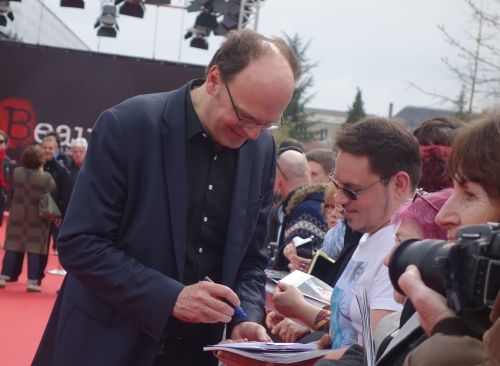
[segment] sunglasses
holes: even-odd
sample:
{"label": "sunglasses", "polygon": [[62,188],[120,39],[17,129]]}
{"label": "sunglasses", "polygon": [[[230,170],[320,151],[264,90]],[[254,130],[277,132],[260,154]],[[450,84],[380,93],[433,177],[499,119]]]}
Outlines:
{"label": "sunglasses", "polygon": [[431,207],[437,212],[441,211],[438,208],[424,196],[426,193],[425,194],[423,190],[418,190],[415,194],[414,199],[413,197],[412,203],[416,201],[417,198],[419,198],[422,200]]}
{"label": "sunglasses", "polygon": [[351,190],[343,187],[339,185],[337,181],[334,179],[335,173],[331,173],[329,176],[330,179],[338,190],[342,190],[351,200],[358,200],[357,195],[367,190],[372,187],[378,183],[383,181],[393,176],[393,174],[388,175],[373,183],[363,188],[356,191]]}
{"label": "sunglasses", "polygon": [[[299,147],[293,146],[287,146],[289,147],[280,148],[277,153],[277,157],[278,157],[286,151],[296,151],[302,154],[304,154],[304,153]],[[277,161],[277,166],[279,170],[285,179],[285,180],[289,180],[288,179],[280,167],[278,162]]]}

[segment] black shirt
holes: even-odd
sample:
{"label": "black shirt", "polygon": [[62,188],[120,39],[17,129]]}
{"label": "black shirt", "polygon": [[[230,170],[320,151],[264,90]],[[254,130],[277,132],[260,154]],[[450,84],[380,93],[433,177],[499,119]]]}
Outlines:
{"label": "black shirt", "polygon": [[217,153],[213,141],[203,127],[196,113],[191,99],[190,90],[203,84],[205,80],[193,80],[187,91],[185,108],[186,118],[188,189],[188,207],[187,240],[185,264],[184,284],[189,285],[199,282],[205,275],[217,283],[221,283],[223,253],[226,239],[232,196],[237,150],[222,147]]}

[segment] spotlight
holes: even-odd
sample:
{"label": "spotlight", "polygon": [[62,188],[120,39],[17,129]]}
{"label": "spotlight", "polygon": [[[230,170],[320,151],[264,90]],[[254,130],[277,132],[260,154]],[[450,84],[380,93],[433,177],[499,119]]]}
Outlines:
{"label": "spotlight", "polygon": [[190,45],[192,47],[201,49],[208,50],[208,43],[204,37],[202,36],[196,36],[191,40]]}
{"label": "spotlight", "polygon": [[61,0],[60,2],[60,6],[63,7],[79,8],[83,9],[85,5],[83,0]]}
{"label": "spotlight", "polygon": [[205,27],[211,29],[216,29],[218,25],[217,21],[217,17],[213,14],[205,12],[201,12],[198,16],[195,23],[195,27]]}
{"label": "spotlight", "polygon": [[101,37],[105,37],[116,38],[117,34],[117,32],[115,28],[101,27],[100,27],[97,33],[97,36]]}
{"label": "spotlight", "polygon": [[[144,16],[145,8],[144,4],[144,0],[125,0],[124,4],[120,7],[120,9],[119,13],[123,15],[126,15],[139,18],[143,18]],[[119,4],[120,3],[124,1],[122,0],[116,0],[115,5]]]}
{"label": "spotlight", "polygon": [[9,6],[9,1],[0,0],[0,26],[6,26],[7,24],[7,18],[8,18],[12,21],[14,21],[14,16],[12,10]]}
{"label": "spotlight", "polygon": [[111,37],[115,38],[119,29],[118,25],[116,21],[116,8],[114,4],[110,3],[106,3],[102,5],[102,12],[101,16],[97,18],[94,28],[99,28],[97,34],[98,36],[107,37]]}

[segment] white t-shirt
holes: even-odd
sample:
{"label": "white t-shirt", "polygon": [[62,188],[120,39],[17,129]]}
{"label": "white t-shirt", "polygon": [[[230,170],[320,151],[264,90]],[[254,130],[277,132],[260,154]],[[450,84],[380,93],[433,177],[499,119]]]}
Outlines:
{"label": "white t-shirt", "polygon": [[395,236],[396,226],[390,225],[369,236],[365,233],[360,240],[359,244],[352,257],[336,284],[332,295],[331,308],[330,331],[332,338],[332,349],[344,348],[360,342],[362,330],[360,310],[352,289],[358,286],[365,286],[369,293],[371,310],[377,309],[398,311],[402,309],[401,305],[395,302],[393,295],[393,288],[389,278],[388,269],[383,263],[385,257],[391,250],[395,243]]}

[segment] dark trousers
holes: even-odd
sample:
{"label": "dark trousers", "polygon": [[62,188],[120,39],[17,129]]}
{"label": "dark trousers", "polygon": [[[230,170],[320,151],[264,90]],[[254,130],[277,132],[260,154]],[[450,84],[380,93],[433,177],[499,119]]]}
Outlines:
{"label": "dark trousers", "polygon": [[[2,264],[2,269],[1,274],[8,277],[12,279],[14,274],[18,278],[20,271],[16,275],[15,271],[19,270],[18,265],[19,261],[21,264],[21,271],[25,252],[16,252],[7,250],[4,256]],[[29,283],[36,283],[38,280],[38,269],[40,261],[39,254],[27,253],[28,257],[28,277]]]}
{"label": "dark trousers", "polygon": [[[20,274],[21,274],[23,265],[24,255],[18,255],[9,260],[10,272],[9,276],[10,276],[9,282],[13,282],[17,281]],[[8,251],[7,250],[3,260],[3,269],[5,266],[5,262]],[[16,253],[18,252],[13,252]],[[3,275],[3,270],[2,273]]]}
{"label": "dark trousers", "polygon": [[57,249],[56,244],[60,229],[55,227],[53,220],[50,225],[50,233],[53,239],[53,243],[52,247],[54,251],[55,250]]}

